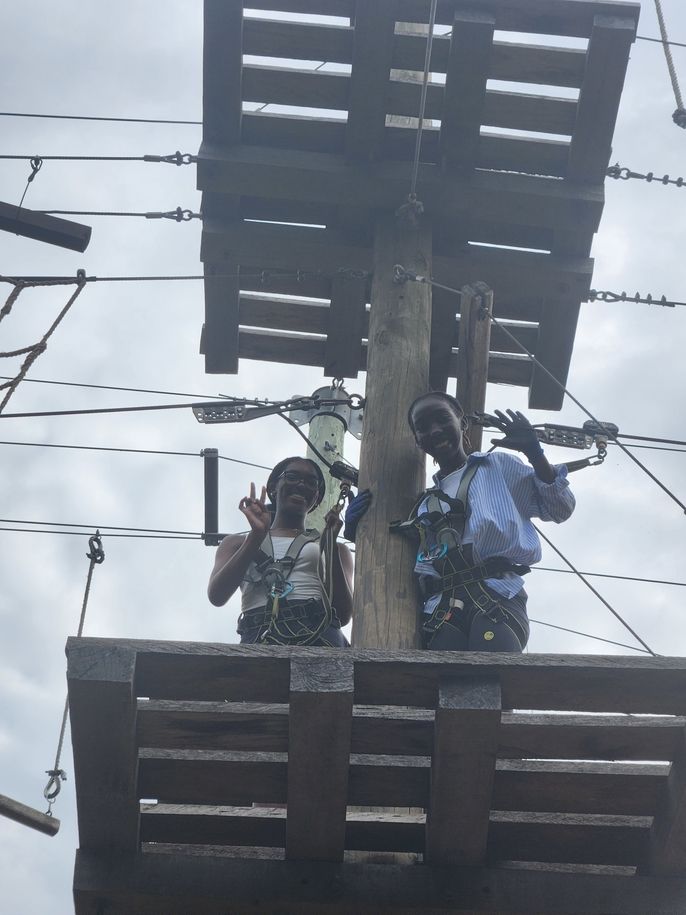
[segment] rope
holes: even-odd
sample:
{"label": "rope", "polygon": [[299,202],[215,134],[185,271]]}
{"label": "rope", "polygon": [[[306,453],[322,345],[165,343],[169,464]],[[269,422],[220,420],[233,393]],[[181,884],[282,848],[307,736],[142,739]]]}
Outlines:
{"label": "rope", "polygon": [[655,4],[664,52],[677,106],[677,108],[672,117],[676,125],[686,130],[686,110],[684,106],[677,75],[669,43],[667,30],[662,8],[661,0],[655,0]]}
{"label": "rope", "polygon": [[648,652],[653,656],[657,658],[657,655],[647,644],[597,590],[585,579],[583,575],[562,553],[540,529],[535,523],[534,526],[535,530],[580,579],[586,586],[624,626],[644,648]]}
{"label": "rope", "polygon": [[420,100],[420,105],[413,163],[410,192],[408,196],[408,204],[415,208],[422,208],[418,203],[416,192],[418,178],[419,164],[424,123],[432,47],[437,6],[437,0],[432,0],[429,19],[428,31],[423,78]]}
{"label": "rope", "polygon": [[[7,391],[0,405],[0,414],[27,373],[40,354],[44,352],[47,347],[48,340],[66,315],[85,286],[85,277],[82,275],[77,278],[77,288],[39,342],[30,347],[10,353],[0,353],[0,357],[15,355],[27,352],[28,354],[19,371],[13,380],[0,386],[0,390],[7,388]],[[20,282],[19,287],[21,292],[26,285],[38,286],[43,284],[36,282],[28,284]],[[12,297],[11,293],[2,311],[7,308],[8,303]],[[8,307],[11,309],[13,303]]]}
{"label": "rope", "polygon": [[[44,791],[44,796],[48,804],[47,815],[52,817],[52,806],[60,792],[62,781],[66,781],[66,773],[60,766],[61,756],[65,734],[68,714],[68,695],[65,700],[54,764],[52,769],[45,771],[50,776]],[[99,530],[96,530],[96,534],[89,538],[89,551],[86,555],[90,561],[76,638],[82,637],[94,566],[103,562],[105,557]]]}

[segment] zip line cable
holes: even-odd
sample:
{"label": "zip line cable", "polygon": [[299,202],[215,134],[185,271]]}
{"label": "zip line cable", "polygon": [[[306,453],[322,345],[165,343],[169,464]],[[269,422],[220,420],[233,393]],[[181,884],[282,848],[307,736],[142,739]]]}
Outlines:
{"label": "zip line cable", "polygon": [[644,648],[651,656],[657,657],[657,655],[637,633],[609,603],[584,577],[575,567],[541,530],[538,526],[534,524],[535,530],[580,579],[586,586],[604,605],[633,636]]}
{"label": "zip line cable", "polygon": [[[23,383],[31,383],[70,386],[103,390],[111,390],[120,392],[139,393],[174,396],[189,397],[197,400],[228,399],[226,395],[207,395],[195,393],[177,392],[153,389],[145,389],[108,385],[102,385],[91,383],[84,383],[30,378],[26,378]],[[0,375],[0,379],[8,380],[11,376],[6,376]]]}
{"label": "zip line cable", "polygon": [[581,636],[609,644],[647,654],[653,654],[646,649],[636,646],[627,644],[596,636],[583,632],[538,620],[529,617],[529,622],[546,627]]}
{"label": "zip line cable", "polygon": [[[500,328],[510,340],[517,344],[518,348],[560,388],[595,424],[607,434],[609,438],[673,500],[682,510],[686,515],[686,505],[645,466],[623,443],[619,441],[617,436],[593,415],[567,388],[549,369],[545,366],[493,315],[489,314],[490,322]],[[437,282],[433,278],[406,271],[404,267],[396,265],[394,272],[398,282],[403,282],[409,280],[441,289],[460,296],[462,291],[453,287]]]}
{"label": "zip line cable", "polygon": [[[0,445],[9,445],[88,451],[125,453],[144,454],[150,455],[202,457],[201,452],[192,452],[146,449],[138,449],[119,447],[97,446],[58,444],[36,442],[0,441]],[[268,466],[238,459],[219,454],[218,459],[247,466],[258,469],[271,470]]]}
{"label": "zip line cable", "polygon": [[203,126],[203,120],[160,119],[146,118],[100,116],[67,115],[38,113],[10,112],[0,112],[0,117],[11,117],[45,119],[74,120],[104,122],[180,125]]}
{"label": "zip line cable", "polygon": [[[642,578],[605,573],[594,573],[583,571],[581,574],[588,577],[598,577],[616,580],[655,584],[686,587],[686,582],[681,582],[665,580],[659,580]],[[563,569],[539,566],[534,564],[531,571],[543,571],[567,574],[575,574],[571,569]]]}
{"label": "zip line cable", "polygon": [[666,25],[662,8],[661,0],[654,0],[661,36],[663,48],[677,107],[672,116],[674,123],[678,126],[686,129],[686,112],[671,51]]}
{"label": "zip line cable", "polygon": [[[84,155],[54,155],[32,156],[20,154],[0,154],[0,160],[28,160],[32,162],[59,161],[118,161],[127,162],[139,161],[159,164],[164,163],[178,166],[196,164],[198,160],[197,156],[187,153],[182,153],[177,150],[175,154],[165,155],[146,154],[138,156]],[[42,167],[38,166],[36,172]]]}
{"label": "zip line cable", "polygon": [[102,530],[113,531],[158,534],[171,534],[180,536],[199,537],[203,535],[193,531],[158,529],[150,529],[141,527],[98,525],[76,523],[36,521],[21,519],[8,519],[0,518],[0,524],[12,524],[35,525],[40,527],[47,526],[56,528],[61,527],[79,528],[88,530],[92,530],[98,528]]}
{"label": "zip line cable", "polygon": [[[135,534],[111,532],[108,531],[107,535],[109,538],[138,539],[163,540],[200,540],[202,543],[202,534],[185,535],[166,535],[144,534]],[[43,530],[35,528],[0,527],[0,531],[15,532],[37,534],[48,534],[65,535],[82,536],[88,532],[87,530],[68,531],[64,530]]]}

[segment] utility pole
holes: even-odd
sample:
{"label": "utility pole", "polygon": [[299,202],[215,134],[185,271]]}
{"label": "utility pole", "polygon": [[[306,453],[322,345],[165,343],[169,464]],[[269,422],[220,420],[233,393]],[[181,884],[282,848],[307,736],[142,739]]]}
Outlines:
{"label": "utility pole", "polygon": [[431,231],[425,220],[409,211],[380,218],[376,228],[374,247],[374,273],[371,297],[364,432],[360,460],[360,488],[369,488],[373,495],[372,506],[357,528],[356,549],[355,604],[353,619],[353,644],[357,647],[394,649],[419,647],[418,626],[418,599],[413,572],[416,548],[405,537],[389,534],[389,522],[407,517],[417,495],[424,487],[426,460],[417,446],[407,423],[407,409],[413,400],[428,389],[431,315],[431,286],[409,282],[397,283],[394,279],[394,265],[399,264],[422,275],[431,275]]}

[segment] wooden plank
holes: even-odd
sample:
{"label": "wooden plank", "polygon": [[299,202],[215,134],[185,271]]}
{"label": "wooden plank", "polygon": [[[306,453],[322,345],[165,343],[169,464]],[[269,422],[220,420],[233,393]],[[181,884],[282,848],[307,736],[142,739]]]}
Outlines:
{"label": "wooden plank", "polygon": [[658,798],[667,780],[668,766],[607,763],[499,760],[495,777],[492,806],[495,810],[571,813],[592,813],[628,816],[652,816],[656,810]]}
{"label": "wooden plank", "polygon": [[235,259],[227,258],[220,263],[204,263],[204,274],[205,321],[203,328],[201,351],[205,357],[205,373],[238,373],[238,333],[239,311],[239,264]]}
{"label": "wooden plank", "polygon": [[348,75],[329,71],[288,67],[278,67],[262,64],[243,64],[243,101],[264,104],[276,104],[295,107],[347,111],[349,107],[351,80]]}
{"label": "wooden plank", "polygon": [[[198,186],[205,191],[307,201],[394,211],[407,194],[408,184],[407,164],[402,162],[373,163],[360,170],[347,166],[337,157],[328,154],[245,146],[227,151],[204,144],[198,160]],[[563,228],[592,235],[598,227],[604,201],[602,188],[573,187],[558,180],[524,175],[477,171],[468,177],[444,174],[437,165],[422,163],[419,169],[419,189],[425,206],[432,214],[469,213],[479,212],[481,219],[516,225]]]}
{"label": "wooden plank", "polygon": [[377,0],[373,3],[360,0],[355,4],[353,54],[348,107],[349,111],[345,143],[345,154],[348,161],[364,162],[379,159],[382,150],[387,111],[386,106],[387,88],[390,76],[394,40],[396,0]]}
{"label": "wooden plank", "polygon": [[249,329],[241,329],[239,333],[239,354],[241,358],[259,361],[274,362],[295,365],[324,367],[325,362],[326,340],[294,335],[288,336],[267,330]]}
{"label": "wooden plank", "polygon": [[[100,900],[114,915],[130,912],[144,899],[146,915],[186,915],[190,910],[207,915],[226,915],[226,899],[231,899],[232,912],[281,914],[285,909],[304,913],[329,912],[333,915],[376,915],[382,910],[424,913],[502,913],[509,909],[525,912],[545,912],[550,915],[610,915],[671,915],[682,910],[686,896],[684,881],[656,878],[526,871],[507,869],[462,868],[444,872],[439,881],[430,869],[421,867],[340,865],[274,860],[253,860],[176,853],[146,854],[135,858],[111,859],[77,851],[75,887],[76,915],[93,915]],[[333,899],[331,887],[337,888]]]}
{"label": "wooden plank", "polygon": [[[483,107],[482,125],[551,134],[571,135],[574,127],[577,107],[577,102],[571,99],[496,90],[486,91]],[[419,109],[421,87],[415,83],[390,81],[387,106],[389,114],[414,117]],[[426,118],[440,119],[443,111],[444,87],[438,84],[430,84],[427,91]],[[331,98],[335,97],[331,86]]]}
{"label": "wooden plank", "polygon": [[446,165],[457,169],[472,170],[479,160],[480,128],[483,119],[495,21],[489,14],[457,10],[454,21],[444,94],[440,139],[443,160]]}
{"label": "wooden plank", "polygon": [[328,318],[327,338],[324,361],[324,372],[327,377],[338,378],[357,377],[361,359],[362,339],[365,333],[367,293],[367,281],[365,277],[338,275],[332,279],[332,295]]}
{"label": "wooden plank", "polygon": [[537,349],[537,358],[553,377],[553,379],[540,366],[534,365],[529,395],[529,408],[534,409],[559,410],[562,406],[564,398],[563,386],[567,384],[580,308],[580,301],[588,296],[580,290],[571,296],[562,294],[558,296],[552,294],[545,299],[545,307],[540,319]]}
{"label": "wooden plank", "polygon": [[620,817],[549,813],[523,813],[491,812],[488,852],[491,861],[524,861],[637,866],[645,860],[650,822],[650,817]]}
{"label": "wooden plank", "polygon": [[[520,44],[496,40],[492,45],[489,78],[495,80],[577,88],[582,85],[585,65],[586,52],[581,49]],[[393,67],[397,69],[423,71],[425,56],[425,42],[415,35],[397,35],[394,46]],[[447,72],[450,49],[450,37],[435,35],[432,47],[431,72]]]}
{"label": "wooden plank", "polygon": [[[439,678],[442,674],[500,676],[504,707],[523,709],[539,709],[543,703],[551,710],[662,715],[684,715],[686,711],[686,658],[671,657],[562,655],[546,654],[518,655],[471,652],[467,653],[349,649],[355,668],[355,703],[363,705],[387,705],[416,708],[435,708]],[[244,701],[287,703],[289,695],[289,667],[292,657],[337,656],[335,649],[177,642],[171,641],[84,638],[67,640],[68,652],[80,645],[95,655],[130,649],[136,653],[136,695],[152,698]]]}
{"label": "wooden plank", "polygon": [[[457,366],[456,396],[463,408],[466,417],[476,412],[483,413],[485,409],[486,388],[488,376],[491,329],[491,319],[493,312],[493,292],[485,283],[477,282],[462,288],[460,302],[459,343]],[[467,420],[466,432],[471,446],[470,451],[481,451],[483,428]]]}
{"label": "wooden plank", "polygon": [[[302,333],[326,335],[330,324],[329,305],[321,302],[309,302],[271,296],[243,295],[240,299],[239,321],[241,326],[268,329],[280,329]],[[359,366],[359,357],[356,364]]]}
{"label": "wooden plank", "polygon": [[612,152],[612,141],[628,63],[631,46],[636,36],[636,19],[596,16],[589,44],[585,76],[579,99],[578,113],[571,145],[567,180],[579,182],[603,183]]}
{"label": "wooden plank", "polygon": [[315,16],[326,16],[348,18],[353,14],[353,0],[259,0],[259,5],[255,4],[252,8],[262,11],[277,11],[287,13],[307,14]]}
{"label": "wooden plank", "polygon": [[89,243],[92,230],[89,226],[8,203],[0,202],[0,231],[7,231],[17,235],[79,252],[84,252]]}
{"label": "wooden plank", "polygon": [[485,862],[501,707],[500,685],[497,678],[480,678],[443,679],[439,687],[438,706],[436,712],[430,801],[426,825],[426,859],[429,864],[447,866],[479,865]]}
{"label": "wooden plank", "polygon": [[434,287],[432,301],[432,313],[429,380],[429,389],[445,391],[447,387],[455,341],[455,332],[458,327],[456,313],[459,306],[459,301],[455,295]]}
{"label": "wooden plank", "polygon": [[150,854],[119,858],[77,851],[74,883],[76,915],[95,915],[99,904],[111,915],[124,915],[144,906],[146,915],[226,915],[228,899],[233,912],[249,915],[282,915],[283,911],[337,915],[379,915],[381,911],[439,915],[447,913],[495,915],[514,911],[552,915],[670,915],[686,910],[686,881],[678,879],[566,873],[505,868],[458,868],[441,871],[439,880],[432,868],[364,864],[237,859],[210,855]]}
{"label": "wooden plank", "polygon": [[279,753],[250,753],[235,751],[140,749],[139,757],[138,797],[158,800],[166,804],[185,804],[249,806],[254,803],[265,804],[284,804],[287,796],[287,756]]}
{"label": "wooden plank", "polygon": [[[424,757],[397,755],[392,756],[375,753],[370,755],[362,754],[351,754],[351,761],[349,789],[349,804],[375,808],[393,808],[401,813],[409,808],[424,808],[428,805],[430,793],[430,757]],[[377,749],[386,750],[377,743]]]}
{"label": "wooden plank", "polygon": [[344,849],[353,693],[353,664],[342,652],[337,659],[314,658],[310,660],[293,659],[291,666],[288,777],[288,813],[286,835],[286,858],[342,862]]}
{"label": "wooden plank", "polygon": [[329,23],[325,25],[315,22],[296,22],[279,19],[254,18],[246,17],[243,28],[243,54],[261,57],[295,59],[351,64],[353,54],[353,27]]}
{"label": "wooden plank", "polygon": [[686,728],[682,728],[676,753],[667,779],[660,796],[650,838],[650,855],[646,870],[650,873],[673,876],[682,876],[686,870]]}
{"label": "wooden plank", "polygon": [[242,104],[241,97],[242,38],[243,4],[240,0],[204,0],[203,67],[203,141],[229,146],[240,141]]}
{"label": "wooden plank", "polygon": [[[346,123],[337,119],[278,114],[266,112],[243,112],[243,141],[250,146],[266,146],[312,152],[339,153],[343,150]],[[487,169],[519,171],[524,173],[562,177],[566,176],[569,147],[568,141],[533,139],[522,137],[484,133],[481,137],[478,166]],[[385,130],[382,157],[395,160],[412,161],[414,157],[415,131],[390,125]],[[426,125],[422,139],[421,162],[439,163],[439,130]]]}
{"label": "wooden plank", "polygon": [[499,757],[520,758],[548,758],[618,760],[673,760],[686,721],[682,718],[615,716],[610,715],[590,716],[518,715],[514,713],[504,713],[500,735],[501,741],[498,750]]}
{"label": "wooden plank", "polygon": [[67,650],[68,666],[67,673],[80,848],[119,853],[138,850],[139,810],[135,791],[136,773],[136,758],[134,741],[136,708],[134,693],[134,679],[136,667],[136,651],[128,646],[115,643],[105,652],[81,639],[71,639]]}
{"label": "wooden plank", "polygon": [[143,805],[141,815],[141,838],[143,842],[214,845],[284,847],[287,827],[286,810],[282,808],[234,806],[229,805],[215,806],[206,805],[194,806],[159,804],[155,805]]}
{"label": "wooden plank", "polygon": [[[584,0],[557,0],[553,3],[548,0],[491,0],[488,5],[489,11],[495,16],[497,30],[586,38],[590,36],[596,14],[632,18],[637,21],[640,13],[640,4],[631,2]],[[417,22],[428,22],[430,0],[398,0],[398,18],[404,21]],[[455,7],[453,0],[441,0],[438,5],[436,23],[440,25],[450,25]]]}

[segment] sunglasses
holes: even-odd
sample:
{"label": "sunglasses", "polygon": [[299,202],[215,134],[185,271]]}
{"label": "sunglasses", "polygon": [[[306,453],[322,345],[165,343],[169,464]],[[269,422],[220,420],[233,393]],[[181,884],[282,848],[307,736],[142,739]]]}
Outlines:
{"label": "sunglasses", "polygon": [[288,483],[292,484],[301,483],[312,491],[319,491],[320,481],[314,474],[306,474],[291,470],[287,470],[279,475],[278,479],[283,479]]}

